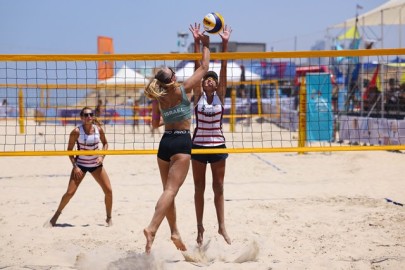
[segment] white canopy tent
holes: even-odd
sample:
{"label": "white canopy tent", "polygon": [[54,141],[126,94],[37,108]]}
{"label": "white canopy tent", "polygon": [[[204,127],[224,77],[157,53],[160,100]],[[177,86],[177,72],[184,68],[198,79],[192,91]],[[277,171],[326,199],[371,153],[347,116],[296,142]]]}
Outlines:
{"label": "white canopy tent", "polygon": [[[383,4],[378,7],[358,16],[359,22],[360,25],[369,26],[374,26],[383,24],[386,25],[396,25],[400,24],[405,23],[405,0],[390,0]],[[354,26],[356,22],[356,18],[352,18],[331,27],[336,28],[350,27]]]}
{"label": "white canopy tent", "polygon": [[123,85],[134,84],[138,84],[142,85],[147,84],[148,80],[145,76],[128,67],[128,66],[124,64],[113,77],[110,78],[105,80],[100,80],[99,79],[98,84],[105,85]]}
{"label": "white canopy tent", "polygon": [[[399,25],[399,32],[398,36],[399,40],[399,47],[402,47],[402,26],[405,22],[405,0],[390,0],[385,3],[363,14],[357,15],[358,23],[357,21],[359,27],[372,26],[381,26],[381,35],[382,49],[384,46],[384,34],[383,27],[389,25]],[[356,16],[343,22],[329,27],[329,29],[336,28],[348,28],[352,27],[356,25]]]}
{"label": "white canopy tent", "polygon": [[115,99],[114,104],[120,104],[124,103],[126,98],[131,97],[135,100],[139,100],[144,97],[144,93],[143,89],[145,85],[149,82],[148,78],[132,69],[125,64],[116,72],[115,76],[114,76],[105,80],[99,80],[97,83],[100,88],[106,87],[113,88],[114,93],[112,94],[110,93],[108,98],[104,91],[98,92],[96,96],[99,100],[100,95],[104,96],[104,104],[106,104],[108,99]]}
{"label": "white canopy tent", "polygon": [[[227,67],[227,82],[240,82],[241,73],[242,71],[240,65],[235,62],[228,62]],[[176,71],[176,75],[178,82],[182,82],[190,77],[194,73],[194,69],[195,65],[194,62],[188,62],[184,67]],[[260,75],[251,72],[245,69],[245,77],[246,81],[257,81],[261,79]],[[215,71],[218,75],[220,74],[221,64],[220,62],[211,62],[209,66],[209,71]]]}

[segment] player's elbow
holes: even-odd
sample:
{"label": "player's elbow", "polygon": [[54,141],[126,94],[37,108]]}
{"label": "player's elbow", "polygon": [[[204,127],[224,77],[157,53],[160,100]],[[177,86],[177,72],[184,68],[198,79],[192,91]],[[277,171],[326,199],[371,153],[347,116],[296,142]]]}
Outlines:
{"label": "player's elbow", "polygon": [[155,128],[159,128],[160,124],[160,119],[158,120],[153,120],[152,123],[152,127]]}

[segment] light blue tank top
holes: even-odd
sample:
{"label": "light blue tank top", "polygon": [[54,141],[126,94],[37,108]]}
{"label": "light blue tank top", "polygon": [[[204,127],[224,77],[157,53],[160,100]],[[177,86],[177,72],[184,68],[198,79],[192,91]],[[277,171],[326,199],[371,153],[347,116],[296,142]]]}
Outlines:
{"label": "light blue tank top", "polygon": [[182,102],[174,107],[167,109],[161,109],[161,114],[165,123],[172,123],[181,121],[192,118],[191,117],[191,109],[190,102],[188,99],[183,86],[180,86],[180,87],[182,94]]}

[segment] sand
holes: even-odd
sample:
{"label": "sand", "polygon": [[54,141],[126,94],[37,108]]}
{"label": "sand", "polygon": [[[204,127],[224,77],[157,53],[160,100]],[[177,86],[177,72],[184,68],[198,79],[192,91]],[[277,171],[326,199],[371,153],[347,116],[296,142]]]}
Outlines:
{"label": "sand", "polygon": [[232,239],[232,245],[228,245],[217,232],[218,228],[214,209],[210,174],[206,192],[205,229],[204,246],[198,249],[196,243],[196,226],[193,201],[193,184],[190,172],[176,199],[179,227],[188,249],[185,253],[176,250],[171,242],[167,222],[163,222],[158,232],[150,255],[144,255],[145,240],[142,230],[148,224],[161,191],[155,155],[135,156],[108,156],[104,163],[112,182],[114,195],[113,227],[106,227],[103,192],[89,174],[59,219],[56,227],[48,228],[43,226],[52,216],[67,185],[70,167],[67,157],[0,157],[0,225],[0,269],[256,269],[400,269],[405,267],[405,207],[385,201],[384,197],[404,204],[405,200],[405,184],[401,170],[405,157],[402,153],[385,152],[347,152],[296,154],[233,154],[228,159],[225,184],[225,210],[227,230]]}
{"label": "sand", "polygon": [[[177,250],[171,241],[167,221],[163,222],[158,232],[150,255],[144,254],[145,238],[142,231],[148,224],[152,216],[156,202],[162,190],[155,155],[106,156],[105,167],[111,179],[114,199],[113,212],[113,226],[107,227],[105,223],[104,197],[101,189],[89,174],[86,177],[73,198],[62,213],[55,228],[45,226],[55,211],[67,186],[71,166],[67,156],[51,157],[0,157],[0,269],[48,269],[52,270],[79,269],[246,269],[405,269],[405,208],[386,199],[405,204],[405,183],[402,172],[405,160],[405,154],[383,151],[379,152],[339,152],[298,154],[294,153],[252,154],[231,154],[227,162],[225,181],[225,214],[227,230],[233,244],[227,245],[222,237],[217,233],[218,229],[211,186],[211,175],[207,172],[206,202],[204,220],[205,231],[203,247],[198,248],[196,242],[196,225],[193,198],[194,191],[191,170],[176,199],[179,229],[189,251],[183,253]],[[45,132],[53,127],[36,127],[26,142],[43,140],[49,142],[36,133],[41,129]],[[56,134],[64,134],[73,127],[57,127]],[[129,149],[134,144],[114,144],[112,147]],[[157,135],[151,141],[155,148],[159,140]],[[280,131],[272,126],[272,132],[281,135]],[[53,147],[63,149],[63,142]]]}

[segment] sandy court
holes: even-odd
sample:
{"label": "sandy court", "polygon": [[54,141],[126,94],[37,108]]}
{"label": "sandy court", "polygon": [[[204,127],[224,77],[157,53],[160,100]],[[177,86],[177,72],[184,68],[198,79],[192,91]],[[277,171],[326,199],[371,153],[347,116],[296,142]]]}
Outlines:
{"label": "sandy court", "polygon": [[[0,121],[0,151],[61,151],[66,150],[66,146],[68,141],[68,137],[74,126],[69,124],[65,126],[58,123],[48,123],[40,125],[31,120],[25,121],[23,127],[21,127],[18,119],[9,119],[6,121]],[[227,143],[227,148],[255,148],[260,149],[264,148],[285,147],[297,147],[297,143],[298,133],[283,129],[268,121],[260,121],[264,118],[256,117],[246,125],[244,121],[238,121],[234,126],[233,133],[229,123],[223,124],[223,130]],[[133,125],[123,124],[104,124],[103,127],[109,142],[109,150],[157,150],[163,130],[162,127],[152,135],[149,125],[141,124],[134,129]],[[312,146],[316,146],[320,143],[312,143]]]}
{"label": "sandy court", "polygon": [[388,198],[396,202],[405,203],[405,185],[401,169],[405,159],[402,153],[384,152],[347,152],[296,154],[232,154],[228,160],[225,183],[225,210],[227,230],[233,242],[229,247],[218,233],[211,186],[211,176],[207,174],[206,204],[204,220],[205,230],[204,245],[199,251],[196,247],[196,226],[193,199],[193,186],[191,171],[177,197],[178,225],[189,250],[184,254],[178,251],[171,242],[167,222],[162,223],[153,246],[151,257],[143,254],[145,242],[142,230],[148,223],[153,213],[156,201],[162,190],[155,155],[135,156],[108,156],[104,162],[111,179],[114,193],[113,227],[105,227],[105,214],[102,191],[90,175],[86,177],[75,196],[65,209],[55,228],[44,228],[43,224],[52,216],[67,185],[71,165],[66,157],[0,157],[0,225],[0,269],[211,269],[400,269],[405,267],[405,208],[388,202],[383,198]]}

